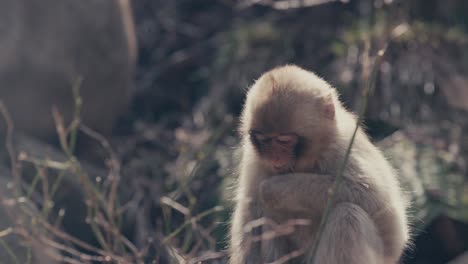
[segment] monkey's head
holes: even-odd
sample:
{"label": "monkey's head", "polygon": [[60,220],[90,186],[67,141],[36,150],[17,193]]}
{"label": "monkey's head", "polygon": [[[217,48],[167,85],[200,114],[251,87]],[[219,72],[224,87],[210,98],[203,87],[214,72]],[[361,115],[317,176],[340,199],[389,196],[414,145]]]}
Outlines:
{"label": "monkey's head", "polygon": [[281,174],[289,172],[307,172],[313,170],[316,163],[320,158],[320,154],[327,149],[335,136],[337,130],[335,114],[335,104],[338,103],[336,92],[329,84],[312,73],[295,66],[289,65],[271,70],[260,77],[248,92],[242,116],[241,132],[246,144],[251,144],[265,169],[274,174]]}

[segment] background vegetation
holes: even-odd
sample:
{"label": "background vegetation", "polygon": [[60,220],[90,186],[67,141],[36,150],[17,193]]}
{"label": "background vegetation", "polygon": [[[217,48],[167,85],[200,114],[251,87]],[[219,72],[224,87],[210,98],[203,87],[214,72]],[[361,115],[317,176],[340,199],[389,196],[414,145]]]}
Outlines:
{"label": "background vegetation", "polygon": [[[468,44],[468,2],[461,0],[372,0],[350,1],[316,0],[176,0],[134,0],[133,7],[139,51],[135,89],[130,110],[123,115],[110,136],[104,137],[80,122],[81,102],[78,83],[75,88],[75,117],[69,125],[58,112],[54,114],[59,138],[54,146],[25,137],[13,138],[12,132],[6,135],[4,162],[10,166],[11,181],[2,183],[1,197],[7,212],[15,220],[0,229],[0,243],[3,248],[1,263],[36,263],[33,257],[43,252],[57,261],[69,263],[226,263],[226,239],[231,208],[232,183],[235,178],[235,151],[238,141],[236,128],[245,90],[261,73],[278,65],[293,63],[316,72],[335,86],[348,108],[357,111],[363,99],[362,92],[372,70],[376,72],[374,92],[370,95],[364,123],[373,140],[384,150],[399,171],[406,190],[413,198],[411,216],[414,233],[414,245],[405,252],[403,263],[446,263],[468,250],[468,187],[466,178],[468,149]],[[375,64],[378,52],[383,49],[387,50],[380,63]],[[8,124],[8,111],[2,106],[2,115]],[[11,240],[21,241],[17,247]]]}

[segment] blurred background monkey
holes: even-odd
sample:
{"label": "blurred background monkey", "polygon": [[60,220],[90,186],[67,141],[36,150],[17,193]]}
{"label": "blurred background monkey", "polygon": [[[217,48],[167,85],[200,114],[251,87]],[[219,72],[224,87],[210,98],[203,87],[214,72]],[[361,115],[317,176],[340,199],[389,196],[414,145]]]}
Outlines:
{"label": "blurred background monkey", "polygon": [[[240,175],[236,197],[236,204],[231,227],[231,263],[268,263],[276,261],[294,251],[306,253],[290,259],[288,263],[303,263],[312,249],[322,215],[331,196],[330,192],[356,125],[356,118],[342,106],[335,91],[329,84],[312,73],[295,66],[290,65],[271,70],[260,77],[248,92],[242,116],[241,130],[242,140],[242,156],[240,164]],[[396,173],[381,153],[370,141],[360,127],[354,142],[351,153],[345,168],[342,181],[336,192],[329,216],[325,224],[314,262],[322,264],[353,263],[397,263],[409,238],[409,233],[406,212],[407,202],[400,188]],[[269,230],[267,226],[247,230],[246,224],[263,216],[279,224],[294,219],[308,219],[311,225],[299,227],[291,234],[254,242],[249,239]]]}
{"label": "blurred background monkey", "polygon": [[[52,140],[57,138],[55,125],[52,115],[52,108],[56,107],[67,123],[72,120],[75,109],[75,97],[72,88],[78,86],[83,105],[81,109],[80,117],[83,123],[106,136],[110,135],[117,119],[128,110],[132,98],[137,52],[137,46],[130,0],[84,0],[80,1],[68,0],[0,0],[0,97],[10,112],[15,128],[29,135],[42,139]],[[3,122],[0,126],[0,135],[3,131]]]}

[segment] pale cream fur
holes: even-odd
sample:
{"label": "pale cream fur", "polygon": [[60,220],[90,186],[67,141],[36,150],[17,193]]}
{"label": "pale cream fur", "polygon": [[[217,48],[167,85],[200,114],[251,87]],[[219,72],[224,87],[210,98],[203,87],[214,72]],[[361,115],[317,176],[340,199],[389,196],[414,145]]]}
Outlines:
{"label": "pale cream fur", "polygon": [[[335,90],[329,84],[312,73],[293,65],[288,65],[271,70],[260,77],[248,92],[242,116],[240,131],[242,136],[242,157],[240,162],[235,211],[232,218],[230,256],[230,264],[257,263],[268,263],[276,261],[281,257],[296,250],[305,250],[306,254],[291,259],[286,263],[303,263],[311,249],[320,220],[330,196],[328,191],[332,186],[356,125],[356,118],[342,106]],[[409,239],[409,230],[406,212],[408,204],[402,192],[395,172],[379,150],[370,141],[363,131],[359,129],[334,203],[329,217],[326,223],[314,263],[325,264],[338,264],[342,263],[357,264],[394,264],[398,262]],[[277,130],[274,132],[293,132],[304,138],[306,149],[297,159],[293,173],[275,176],[262,166],[261,158],[250,141],[248,132],[254,128],[260,130]],[[245,228],[249,222],[264,217],[281,224],[292,219],[308,219],[312,225],[300,227],[291,235],[269,240],[252,243],[248,239],[253,235],[257,235],[270,230],[266,227],[249,230]]]}

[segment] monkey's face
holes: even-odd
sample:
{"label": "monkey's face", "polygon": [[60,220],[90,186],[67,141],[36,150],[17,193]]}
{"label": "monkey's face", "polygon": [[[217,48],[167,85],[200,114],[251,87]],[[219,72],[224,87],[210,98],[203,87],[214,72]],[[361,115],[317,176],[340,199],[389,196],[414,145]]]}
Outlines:
{"label": "monkey's face", "polygon": [[335,103],[337,99],[336,92],[325,82],[310,72],[294,67],[289,66],[273,70],[265,74],[252,86],[247,95],[245,104],[241,119],[241,132],[243,137],[247,137],[255,151],[256,157],[264,168],[273,174],[280,174],[290,172],[310,172],[320,165],[322,153],[329,147],[337,131],[337,125],[335,117]]}
{"label": "monkey's face", "polygon": [[265,133],[260,131],[252,130],[248,133],[250,134],[250,139],[255,149],[259,155],[262,163],[264,164],[266,168],[277,174],[293,171],[295,163],[297,149],[299,138],[295,133]]}

